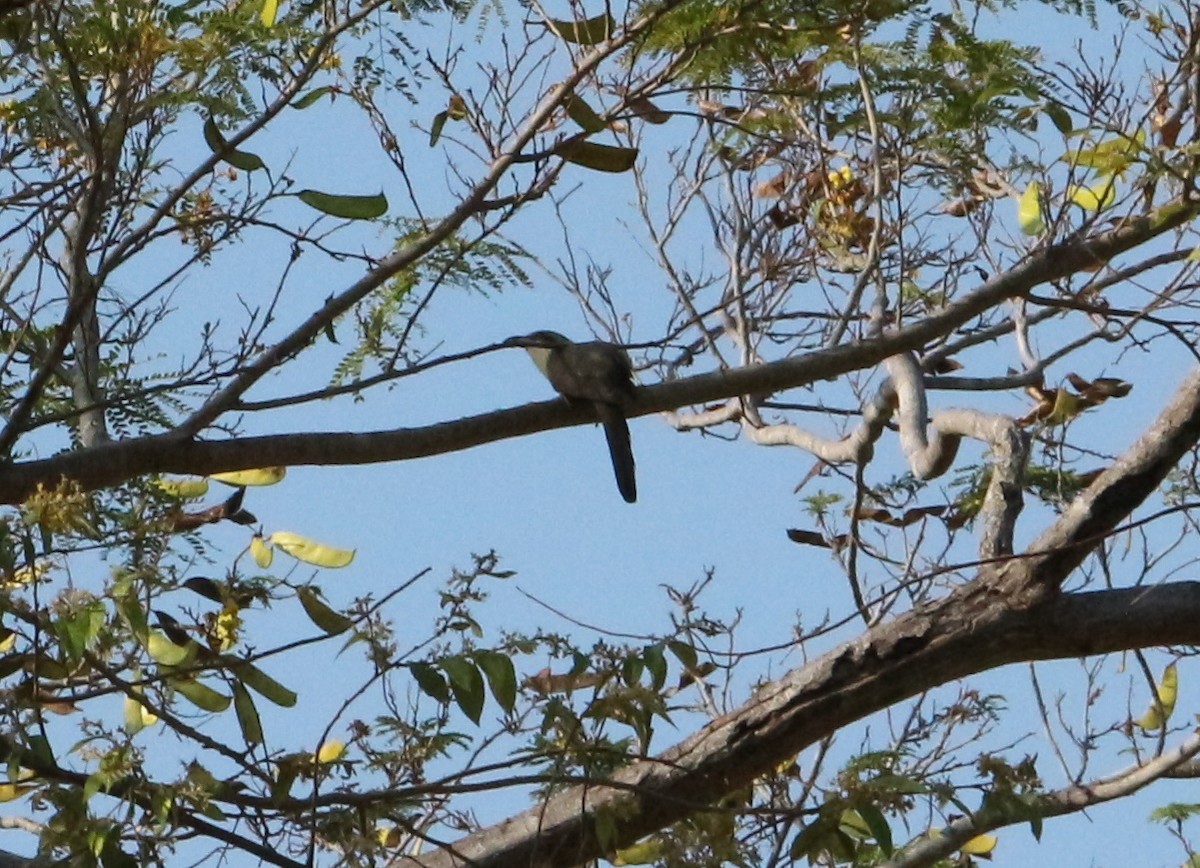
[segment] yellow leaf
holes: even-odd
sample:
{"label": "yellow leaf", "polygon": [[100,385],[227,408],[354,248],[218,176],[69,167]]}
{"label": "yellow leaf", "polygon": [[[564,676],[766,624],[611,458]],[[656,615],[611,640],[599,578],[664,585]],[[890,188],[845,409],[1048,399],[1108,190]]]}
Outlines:
{"label": "yellow leaf", "polygon": [[1082,147],[1065,155],[1064,159],[1077,166],[1091,168],[1104,175],[1121,175],[1134,161],[1143,148],[1145,141],[1145,133],[1140,130],[1132,136],[1119,135],[1087,148]]}
{"label": "yellow leaf", "polygon": [[376,838],[380,845],[386,848],[392,849],[398,847],[403,839],[403,832],[398,826],[392,825],[385,826],[381,825],[376,827]]}
{"label": "yellow leaf", "polygon": [[252,538],[250,545],[250,551],[256,565],[265,570],[271,566],[273,559],[273,550],[268,542],[259,534],[255,534]]}
{"label": "yellow leaf", "polygon": [[346,752],[346,746],[342,741],[334,739],[327,741],[321,745],[316,754],[316,762],[322,764],[326,764],[334,762],[342,758]]}
{"label": "yellow leaf", "polygon": [[1040,184],[1035,181],[1030,183],[1026,190],[1020,197],[1018,203],[1018,221],[1022,232],[1028,235],[1038,235],[1045,231],[1045,227],[1040,200],[1041,190]]}
{"label": "yellow leaf", "polygon": [[169,479],[160,477],[154,480],[153,484],[166,494],[183,499],[197,499],[208,493],[208,482],[204,479]]}
{"label": "yellow leaf", "polygon": [[218,651],[223,652],[227,651],[237,643],[242,623],[239,609],[234,601],[230,601],[225,604],[213,623],[212,636],[213,641]]}
{"label": "yellow leaf", "polygon": [[1087,405],[1081,398],[1065,388],[1057,388],[1053,408],[1050,413],[1043,421],[1048,425],[1062,425],[1080,413]]}
{"label": "yellow leaf", "polygon": [[269,28],[275,23],[278,11],[278,0],[264,0],[264,2],[260,17],[263,24]]}
{"label": "yellow leaf", "polygon": [[162,632],[157,630],[151,630],[147,636],[145,645],[150,656],[155,662],[163,665],[176,667],[186,665],[192,662],[197,654],[198,646],[193,642],[185,646],[174,643]]}
{"label": "yellow leaf", "polygon": [[31,566],[19,568],[13,572],[11,581],[0,580],[0,588],[9,589],[30,584],[40,579],[56,566],[55,561],[48,559],[44,559]]}
{"label": "yellow leaf", "polygon": [[973,838],[968,841],[960,848],[960,852],[969,855],[984,857],[989,857],[996,847],[998,840],[996,836],[988,834],[983,834]]}
{"label": "yellow leaf", "polygon": [[1177,700],[1178,679],[1176,662],[1171,662],[1165,669],[1159,683],[1156,688],[1157,699],[1137,722],[1142,729],[1148,732],[1158,730],[1162,728],[1173,712]]}
{"label": "yellow leaf", "polygon": [[1071,188],[1070,193],[1071,201],[1085,210],[1090,211],[1099,211],[1111,204],[1114,200],[1116,195],[1114,178],[1110,176],[1103,176],[1094,183],[1086,186],[1078,185]]}
{"label": "yellow leaf", "polygon": [[153,725],[158,721],[158,717],[147,709],[141,703],[131,696],[125,696],[124,701],[124,728],[131,735],[135,734],[144,728]]}
{"label": "yellow leaf", "polygon": [[270,467],[210,474],[209,478],[234,486],[263,486],[276,484],[286,476],[286,466]]}
{"label": "yellow leaf", "polygon": [[326,568],[339,568],[348,565],[354,558],[355,550],[343,549],[326,545],[292,532],[277,531],[268,538],[269,543],[282,549],[291,556],[307,563]]}
{"label": "yellow leaf", "polygon": [[34,777],[35,773],[28,769],[21,769],[17,776],[17,782],[10,782],[0,783],[0,803],[12,801],[37,788],[37,784],[21,783]]}
{"label": "yellow leaf", "polygon": [[828,180],[832,188],[836,190],[845,188],[852,184],[855,179],[853,171],[849,165],[843,165],[839,169],[828,172]]}
{"label": "yellow leaf", "polygon": [[0,802],[9,802],[36,788],[36,784],[26,783],[37,776],[31,769],[21,768],[16,771],[14,780],[11,770],[8,776],[10,780],[0,783]]}
{"label": "yellow leaf", "polygon": [[554,33],[567,42],[586,45],[594,45],[609,39],[615,28],[615,20],[606,12],[591,18],[580,21],[563,21],[550,19],[546,23],[548,28]]}
{"label": "yellow leaf", "polygon": [[616,850],[615,856],[611,861],[614,866],[650,864],[655,861],[662,855],[665,848],[664,841],[658,836],[652,836],[625,848]]}

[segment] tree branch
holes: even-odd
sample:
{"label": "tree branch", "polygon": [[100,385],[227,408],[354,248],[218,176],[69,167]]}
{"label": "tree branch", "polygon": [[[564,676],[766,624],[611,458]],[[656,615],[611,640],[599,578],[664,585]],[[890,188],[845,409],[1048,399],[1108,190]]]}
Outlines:
{"label": "tree branch", "polygon": [[[1172,772],[1200,752],[1200,733],[1194,733],[1178,746],[1142,764],[1132,766],[1111,776],[1083,784],[1070,786],[1044,794],[1038,800],[1038,816],[1045,818],[1079,812],[1089,807],[1130,795],[1162,777],[1173,777]],[[978,815],[952,821],[937,838],[926,837],[913,843],[896,859],[883,863],[882,868],[916,868],[927,865],[952,854],[970,840],[980,834],[1029,820]]]}
{"label": "tree branch", "polygon": [[[273,465],[352,465],[411,459],[461,450],[486,443],[555,428],[595,422],[591,409],[553,400],[420,428],[362,433],[316,433],[237,438],[220,441],[194,441],[172,433],[127,440],[38,460],[12,464],[0,477],[0,503],[20,502],[41,483],[51,487],[64,477],[75,480],[86,490],[116,484],[146,473],[168,472],[203,474]],[[1180,200],[1142,218],[1090,238],[1078,239],[1039,250],[1009,271],[991,279],[939,313],[883,337],[827,349],[773,363],[710,373],[639,389],[637,399],[625,409],[632,417],[744,394],[776,392],[875,365],[896,354],[916,349],[1008,298],[1026,293],[1039,284],[1066,276],[1098,260],[1103,261],[1174,228],[1200,210],[1200,204]]]}
{"label": "tree branch", "polygon": [[[1155,489],[1182,454],[1200,441],[1200,373],[1193,373],[1145,436],[1092,484],[1026,554],[997,566],[985,565],[975,579],[944,598],[879,626],[759,690],[754,699],[653,759],[633,763],[614,774],[612,783],[572,788],[521,814],[470,836],[439,852],[398,860],[395,865],[441,868],[469,864],[475,868],[575,865],[604,855],[606,848],[626,846],[761,776],[782,761],[850,723],[947,682],[1015,662],[1085,656],[1135,648],[1200,642],[1200,582],[1059,596],[1055,593],[1068,573]],[[594,832],[599,814],[612,832],[601,845]]]}

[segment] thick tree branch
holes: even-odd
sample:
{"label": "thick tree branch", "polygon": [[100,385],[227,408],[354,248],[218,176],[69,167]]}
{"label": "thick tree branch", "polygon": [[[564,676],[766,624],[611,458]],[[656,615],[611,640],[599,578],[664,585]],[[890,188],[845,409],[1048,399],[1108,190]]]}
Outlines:
{"label": "thick tree branch", "polygon": [[929,689],[978,672],[1018,662],[1083,657],[1135,648],[1200,643],[1200,581],[1067,595],[1023,611],[1012,611],[996,599],[986,611],[972,611],[962,604],[966,588],[927,611],[909,613],[829,653],[761,690],[755,699],[652,760],[635,763],[614,776],[622,790],[603,786],[575,787],[526,812],[456,843],[452,849],[399,860],[393,864],[426,868],[506,868],[573,865],[604,854],[591,834],[593,816],[600,812],[630,819],[611,846],[624,846],[683,817],[760,776],[790,756],[853,721]]}
{"label": "thick tree branch", "polygon": [[875,628],[760,690],[754,699],[651,760],[632,763],[613,777],[620,789],[602,784],[573,788],[522,814],[473,835],[444,850],[396,863],[437,868],[469,864],[476,868],[574,865],[605,854],[593,831],[597,814],[604,813],[608,828],[617,817],[615,837],[604,845],[625,846],[752,781],[782,761],[846,725],[917,694],[968,675],[1020,661],[1086,656],[1132,648],[1200,642],[1200,582],[1062,596],[1055,593],[1068,573],[1155,489],[1178,459],[1200,440],[1200,375],[1193,372],[1146,435],[1101,476],[1022,557],[980,570],[977,578],[940,600]]}

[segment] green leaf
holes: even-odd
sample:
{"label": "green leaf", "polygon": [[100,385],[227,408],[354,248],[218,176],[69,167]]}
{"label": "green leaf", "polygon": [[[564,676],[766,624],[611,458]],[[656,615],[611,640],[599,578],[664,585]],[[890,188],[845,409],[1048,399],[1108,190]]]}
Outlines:
{"label": "green leaf", "polygon": [[174,677],[167,680],[169,684],[179,693],[202,710],[214,713],[220,713],[227,709],[231,701],[230,697],[223,695],[199,681],[192,678],[182,677]]}
{"label": "green leaf", "polygon": [[478,724],[481,717],[485,696],[484,680],[478,667],[471,661],[460,655],[439,660],[439,665],[449,678],[451,691],[457,704],[472,722]]}
{"label": "green leaf", "polygon": [[409,663],[408,667],[419,688],[430,697],[441,703],[448,703],[451,697],[448,684],[441,674],[430,663]]}
{"label": "green leaf", "polygon": [[293,757],[286,761],[282,760],[278,763],[275,778],[272,783],[270,792],[273,800],[280,802],[286,799],[299,772],[299,766]]}
{"label": "green leaf", "polygon": [[107,614],[104,604],[97,600],[66,614],[53,622],[56,633],[59,637],[63,650],[69,659],[79,660],[87,649],[96,639],[107,620]]}
{"label": "green leaf", "polygon": [[872,789],[907,795],[925,794],[930,791],[928,786],[920,781],[909,776],[892,773],[883,773],[871,780]]}
{"label": "green leaf", "polygon": [[261,11],[260,18],[261,22],[268,28],[272,27],[277,19],[278,9],[278,0],[264,0],[263,7]]}
{"label": "green leaf", "polygon": [[586,655],[579,651],[573,651],[573,663],[568,675],[572,677],[580,675],[587,671],[591,664],[590,658]]}
{"label": "green leaf", "polygon": [[146,614],[136,594],[132,592],[127,592],[115,600],[117,611],[128,626],[131,632],[138,641],[144,644],[148,633],[148,623]]}
{"label": "green leaf", "polygon": [[347,219],[375,219],[385,214],[388,208],[388,202],[383,193],[371,196],[347,195],[336,195],[310,189],[306,189],[296,194],[299,199],[311,207],[326,214]]}
{"label": "green leaf", "polygon": [[107,787],[109,783],[107,775],[99,771],[92,774],[88,777],[82,790],[82,798],[85,804],[96,794]]}
{"label": "green leaf", "polygon": [[651,674],[654,689],[659,690],[664,686],[667,675],[667,666],[663,645],[656,643],[645,648],[642,654],[642,658]]}
{"label": "green leaf", "polygon": [[227,663],[230,669],[241,683],[253,690],[274,704],[283,707],[292,707],[296,704],[298,697],[295,692],[287,688],[249,662],[228,657],[222,657],[223,661]]}
{"label": "green leaf", "polygon": [[835,819],[821,813],[816,820],[803,828],[794,839],[789,849],[789,854],[792,859],[797,860],[807,858],[811,861],[825,849],[830,835],[837,829]]}
{"label": "green leaf", "polygon": [[858,805],[857,811],[869,829],[872,836],[883,852],[883,856],[891,856],[894,848],[890,827],[880,809],[872,803]]}
{"label": "green leaf", "polygon": [[29,734],[28,739],[28,745],[25,752],[30,759],[32,764],[42,768],[51,768],[57,765],[53,751],[47,738],[39,734]]}
{"label": "green leaf", "polygon": [[623,173],[633,168],[638,155],[638,149],[603,145],[581,140],[567,140],[559,143],[553,151],[567,161],[593,170],[611,173]]}
{"label": "green leaf", "polygon": [[232,685],[233,700],[236,716],[244,738],[247,744],[259,744],[263,742],[263,733],[259,716],[251,696],[241,682],[235,680]]}
{"label": "green leaf", "polygon": [[622,679],[627,685],[632,686],[638,683],[645,668],[645,663],[640,657],[628,657],[622,662],[621,673]]}
{"label": "green leaf", "polygon": [[253,153],[231,149],[215,123],[210,116],[205,122],[203,130],[205,141],[213,152],[223,161],[239,169],[246,171],[253,171],[265,168],[265,164],[262,159]]}
{"label": "green leaf", "polygon": [[504,654],[494,651],[476,651],[473,658],[486,678],[491,692],[496,701],[505,712],[511,712],[515,705],[517,689],[516,671],[512,660]]}
{"label": "green leaf", "polygon": [[334,86],[326,85],[314,89],[296,99],[294,102],[290,103],[290,107],[297,110],[302,110],[310,107],[327,95],[335,94],[337,90]]}
{"label": "green leaf", "polygon": [[586,132],[593,133],[603,130],[606,126],[599,114],[592,109],[588,103],[572,91],[562,102],[568,116]]}
{"label": "green leaf", "polygon": [[672,640],[667,642],[667,647],[682,665],[687,669],[695,669],[698,664],[698,655],[693,645],[677,640]]}
{"label": "green leaf", "polygon": [[448,110],[444,110],[435,115],[431,128],[429,142],[430,147],[435,146],[441,135],[449,114]]}
{"label": "green leaf", "polygon": [[603,13],[594,17],[580,21],[547,20],[547,25],[550,30],[565,41],[577,44],[590,45],[597,44],[608,39],[615,29],[615,20],[607,13]]}
{"label": "green leaf", "polygon": [[625,848],[619,848],[615,852],[612,864],[617,866],[649,865],[661,860],[666,851],[667,841],[662,835],[654,834]]}
{"label": "green leaf", "polygon": [[1148,817],[1149,821],[1168,824],[1181,823],[1200,813],[1200,804],[1194,803],[1170,803],[1154,809]]}
{"label": "green leaf", "polygon": [[334,610],[327,605],[318,597],[317,592],[310,587],[306,586],[297,589],[297,595],[307,615],[314,625],[329,635],[337,635],[349,629],[354,625],[352,619]]}
{"label": "green leaf", "polygon": [[1044,111],[1058,130],[1065,136],[1071,134],[1073,127],[1070,115],[1068,111],[1060,105],[1056,103],[1047,103],[1043,108]]}

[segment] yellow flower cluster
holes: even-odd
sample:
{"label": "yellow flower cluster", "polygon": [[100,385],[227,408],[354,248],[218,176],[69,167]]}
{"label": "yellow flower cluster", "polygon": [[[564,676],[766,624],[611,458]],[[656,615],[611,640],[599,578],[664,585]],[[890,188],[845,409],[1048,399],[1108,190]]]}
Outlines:
{"label": "yellow flower cluster", "polygon": [[90,533],[91,525],[87,515],[90,508],[90,499],[77,482],[63,478],[54,489],[46,489],[40,482],[37,489],[25,502],[22,507],[24,522],[30,526],[38,526],[49,533],[76,532]]}

